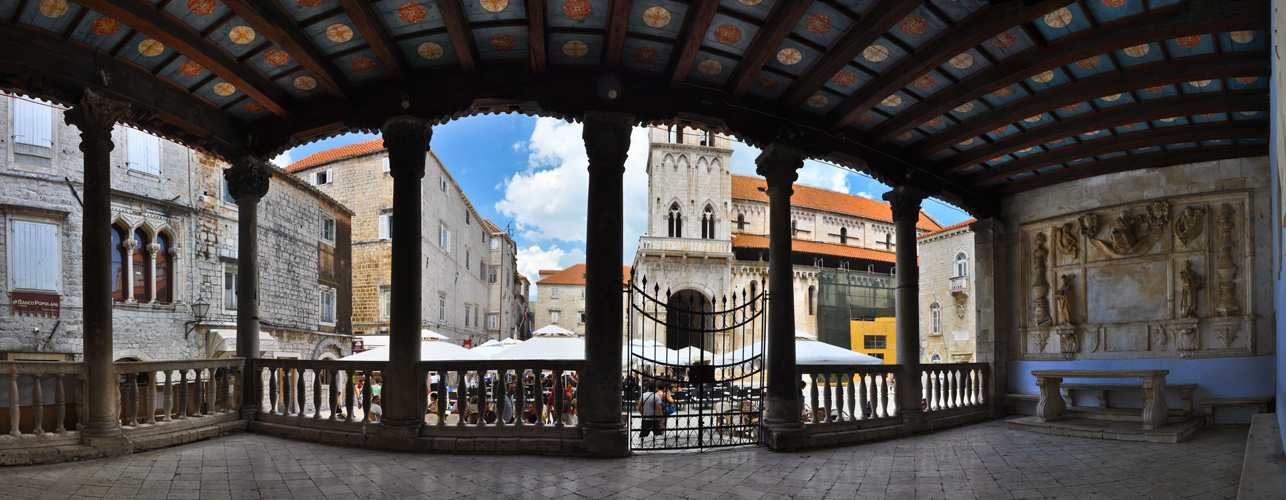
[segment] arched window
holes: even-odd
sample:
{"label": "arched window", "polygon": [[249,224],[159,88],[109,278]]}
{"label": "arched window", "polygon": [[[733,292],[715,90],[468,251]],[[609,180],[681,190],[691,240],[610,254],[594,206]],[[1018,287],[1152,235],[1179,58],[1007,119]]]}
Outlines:
{"label": "arched window", "polygon": [[816,297],[815,295],[816,291],[816,286],[809,286],[808,293],[808,315],[816,315],[816,309],[815,305]]}
{"label": "arched window", "polygon": [[172,302],[172,268],[171,261],[172,257],[169,253],[171,246],[170,238],[164,233],[160,233],[157,238],[158,250],[156,254],[155,269],[155,302],[166,304]]}
{"label": "arched window", "polygon": [[962,252],[957,254],[955,264],[955,276],[962,277],[967,275],[968,261],[967,257],[965,253]]}
{"label": "arched window", "polygon": [[797,226],[797,221],[793,220],[792,219],[791,226],[791,233],[792,237],[797,236],[798,231]]}
{"label": "arched window", "polygon": [[885,248],[889,250],[893,249],[894,244],[893,241],[893,233],[887,233],[886,238],[884,244]]}
{"label": "arched window", "polygon": [[847,229],[845,228],[841,228],[839,234],[840,244],[847,244]]}
{"label": "arched window", "polygon": [[148,286],[152,279],[151,260],[146,247],[152,242],[140,228],[134,232],[134,238],[136,242],[132,260],[133,284],[133,298],[139,302],[146,302],[150,301]]}
{"label": "arched window", "polygon": [[126,231],[118,226],[113,225],[111,229],[112,246],[113,250],[112,255],[112,298],[116,301],[124,301],[127,297],[127,278],[124,264],[128,260],[126,249],[124,245]]}
{"label": "arched window", "polygon": [[746,225],[744,214],[738,214],[736,223],[739,231],[744,230]]}
{"label": "arched window", "polygon": [[677,202],[671,205],[669,213],[669,237],[674,237],[678,238],[682,237],[682,216],[680,208]]}
{"label": "arched window", "polygon": [[941,356],[936,354],[933,356],[931,361],[934,363],[938,363],[941,362]]}
{"label": "arched window", "polygon": [[931,334],[936,335],[941,335],[941,308],[939,304],[935,302],[930,307]]}
{"label": "arched window", "polygon": [[715,216],[712,206],[707,205],[704,210],[702,216],[702,239],[715,239]]}
{"label": "arched window", "polygon": [[757,281],[751,281],[750,286],[750,293],[749,297],[750,305],[750,310],[754,311],[757,310],[757,306],[758,300],[756,299],[757,293]]}

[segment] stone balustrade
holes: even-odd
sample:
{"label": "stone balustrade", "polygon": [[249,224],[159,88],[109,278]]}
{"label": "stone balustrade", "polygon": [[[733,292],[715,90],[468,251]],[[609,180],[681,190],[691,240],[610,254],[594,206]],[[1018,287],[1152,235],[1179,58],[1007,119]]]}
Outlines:
{"label": "stone balustrade", "polygon": [[922,365],[921,378],[922,405],[926,413],[960,408],[983,406],[986,400],[984,378],[988,368],[987,363],[950,363]]}
{"label": "stone balustrade", "polygon": [[[429,386],[429,397],[426,401],[426,424],[421,435],[434,435],[449,427],[481,429],[511,429],[505,435],[525,428],[532,434],[544,431],[579,427],[579,421],[574,408],[567,408],[565,404],[575,405],[576,387],[565,387],[566,379],[575,380],[574,376],[583,369],[584,362],[577,360],[488,360],[484,361],[442,361],[422,362],[417,365],[418,379],[428,382],[435,374],[441,385],[434,391]],[[514,386],[514,422],[505,422],[503,418],[507,387],[511,382]],[[573,399],[549,398],[550,393],[563,393],[570,388]],[[552,387],[546,388],[541,382],[545,375],[552,376]]]}
{"label": "stone balustrade", "polygon": [[712,256],[716,254],[731,256],[731,242],[727,240],[722,240],[691,238],[671,238],[640,236],[639,250],[646,254],[685,254],[701,256]]}
{"label": "stone balustrade", "polygon": [[839,426],[848,423],[899,417],[900,411],[897,405],[896,386],[905,368],[899,365],[801,365],[797,367],[802,379],[807,384],[805,398],[809,408],[802,419],[807,427]]}
{"label": "stone balustrade", "polygon": [[969,287],[969,276],[956,276],[949,278],[949,292],[968,291]]}
{"label": "stone balustrade", "polygon": [[120,421],[127,433],[132,429],[194,418],[228,415],[235,416],[239,408],[240,379],[244,364],[241,358],[132,362],[119,362],[115,364],[118,375],[121,406]]}
{"label": "stone balustrade", "polygon": [[256,372],[262,378],[264,388],[257,418],[280,424],[337,429],[361,427],[378,421],[368,411],[374,396],[373,385],[376,373],[382,372],[388,364],[382,361],[290,360],[278,359],[262,359],[256,361]]}
{"label": "stone balustrade", "polygon": [[[84,363],[73,362],[25,361],[0,361],[0,375],[7,375],[7,414],[8,430],[4,438],[42,438],[65,437],[76,432],[85,420],[85,407],[84,390],[87,370]],[[70,412],[68,412],[68,389],[74,389]],[[52,410],[52,423],[47,417],[46,410]],[[79,441],[79,436],[70,436],[72,442]],[[0,438],[1,448],[7,439]],[[45,389],[51,389],[52,394],[47,394]]]}

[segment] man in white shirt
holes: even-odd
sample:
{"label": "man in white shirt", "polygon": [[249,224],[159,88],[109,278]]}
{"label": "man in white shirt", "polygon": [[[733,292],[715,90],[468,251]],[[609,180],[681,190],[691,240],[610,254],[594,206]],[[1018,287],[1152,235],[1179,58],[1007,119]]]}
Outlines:
{"label": "man in white shirt", "polygon": [[513,423],[514,419],[514,393],[516,389],[515,384],[508,384],[507,387],[501,418],[504,423]]}
{"label": "man in white shirt", "polygon": [[379,422],[382,418],[382,409],[380,396],[376,396],[372,398],[370,406],[367,411],[371,422]]}

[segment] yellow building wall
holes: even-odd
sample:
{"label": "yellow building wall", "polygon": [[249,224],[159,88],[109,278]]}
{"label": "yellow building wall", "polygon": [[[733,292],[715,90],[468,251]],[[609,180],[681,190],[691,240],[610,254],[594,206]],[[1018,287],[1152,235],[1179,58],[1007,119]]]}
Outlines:
{"label": "yellow building wall", "polygon": [[[884,317],[869,321],[850,321],[851,343],[851,350],[862,353],[883,358],[886,364],[896,364],[896,350],[895,317]],[[885,337],[886,349],[864,349],[864,338],[868,335],[881,335]]]}

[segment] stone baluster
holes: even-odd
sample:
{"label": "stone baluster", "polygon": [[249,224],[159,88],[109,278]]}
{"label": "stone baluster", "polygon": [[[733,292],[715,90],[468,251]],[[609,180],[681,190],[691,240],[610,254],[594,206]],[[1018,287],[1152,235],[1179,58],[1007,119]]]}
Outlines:
{"label": "stone baluster", "polygon": [[20,394],[18,388],[18,384],[19,374],[15,372],[9,374],[10,383],[9,386],[9,407],[10,429],[9,433],[13,436],[20,436],[19,426],[20,416]]}
{"label": "stone baluster", "polygon": [[936,371],[928,371],[927,391],[929,395],[929,397],[926,403],[928,410],[936,410],[940,409],[939,392],[939,379]]}
{"label": "stone baluster", "polygon": [[111,290],[113,286],[111,235],[111,152],[114,148],[111,137],[115,123],[129,112],[129,105],[107,99],[91,89],[86,89],[79,102],[63,113],[64,121],[80,130],[79,148],[82,153],[83,177],[81,222],[82,290],[82,337],[87,386],[85,392],[87,407],[83,433],[95,437],[120,435],[117,377],[114,356],[112,319],[113,309]]}
{"label": "stone baluster", "polygon": [[157,420],[156,415],[156,387],[158,380],[156,376],[158,372],[152,371],[147,372],[146,386],[144,390],[145,394],[145,403],[146,413],[145,417],[148,424],[156,424]]}
{"label": "stone baluster", "polygon": [[823,383],[824,399],[825,405],[822,420],[824,422],[831,422],[831,415],[834,414],[838,417],[841,412],[834,404],[833,399],[833,394],[834,388],[830,386],[832,375],[828,373],[821,374]]}
{"label": "stone baluster", "polygon": [[961,407],[965,405],[963,398],[965,392],[965,388],[962,384],[963,380],[961,370],[953,370],[953,375],[955,379],[955,386],[956,390],[955,397],[955,407]]}
{"label": "stone baluster", "polygon": [[819,403],[820,403],[818,389],[818,377],[815,373],[811,374],[813,379],[809,389],[810,393],[810,400],[812,403],[813,408],[806,418],[805,422],[817,423],[817,415]]}
{"label": "stone baluster", "polygon": [[439,381],[436,397],[438,398],[438,418],[439,416],[438,426],[445,426],[445,417],[449,414],[448,407],[448,393],[447,388],[449,372],[442,371],[438,371]]}
{"label": "stone baluster", "polygon": [[55,411],[56,425],[54,431],[56,433],[62,433],[66,432],[65,425],[66,412],[65,407],[65,388],[64,384],[65,374],[59,373],[55,375]]}
{"label": "stone baluster", "polygon": [[858,420],[866,420],[865,409],[869,407],[868,397],[869,395],[868,383],[870,378],[868,374],[859,373],[855,374],[853,383],[856,387],[856,393],[855,398],[857,407],[852,414]]}
{"label": "stone baluster", "polygon": [[172,370],[164,370],[164,384],[163,405],[164,415],[163,420],[168,422],[173,420],[172,415],[174,407],[174,387],[172,381]]}
{"label": "stone baluster", "polygon": [[[362,398],[363,406],[362,406],[364,415],[363,422],[369,422],[370,409],[372,402],[373,390],[372,386],[373,378],[372,374],[368,371],[363,371]],[[381,418],[381,426],[383,421]]]}
{"label": "stone baluster", "polygon": [[178,407],[177,414],[179,419],[186,419],[189,414],[189,403],[187,379],[187,369],[178,369],[179,379],[179,383],[176,389],[178,396]]}
{"label": "stone baluster", "polygon": [[944,406],[947,408],[953,408],[957,406],[954,399],[957,390],[956,383],[952,371],[948,370],[943,373],[945,385],[944,396],[946,400]]}
{"label": "stone baluster", "polygon": [[281,376],[279,368],[269,368],[269,376],[268,405],[267,412],[275,414],[279,413],[278,396],[280,380]]}
{"label": "stone baluster", "polygon": [[194,395],[193,399],[195,404],[192,416],[197,417],[202,417],[206,413],[203,407],[205,400],[205,395],[203,374],[201,369],[193,369],[194,379],[193,387],[194,389]]}
{"label": "stone baluster", "polygon": [[37,435],[41,435],[44,433],[43,426],[43,390],[41,386],[41,374],[31,374],[33,384],[32,391],[32,412],[34,427],[32,432]]}
{"label": "stone baluster", "polygon": [[[272,168],[265,158],[247,156],[234,161],[233,167],[224,171],[229,193],[236,200],[238,211],[237,324],[237,356],[245,360],[247,370],[260,374],[259,321],[260,312],[258,241],[258,204],[268,191],[271,183]],[[248,377],[244,382],[240,409],[244,418],[252,420],[262,401],[261,377]],[[275,396],[270,403],[276,405]]]}
{"label": "stone baluster", "polygon": [[860,407],[860,402],[856,401],[855,388],[857,380],[854,374],[851,374],[846,371],[842,375],[845,386],[847,404],[846,407],[850,416],[848,420],[852,420],[857,419],[861,409],[855,408],[855,404]]}
{"label": "stone baluster", "polygon": [[483,369],[476,372],[478,382],[477,387],[477,407],[478,419],[476,424],[479,428],[485,425],[485,418],[488,402],[488,387],[485,381],[486,372]]}
{"label": "stone baluster", "polygon": [[525,425],[526,395],[526,385],[523,379],[526,371],[520,368],[515,370],[515,393],[514,397],[515,403],[515,424],[520,427]]}
{"label": "stone baluster", "polygon": [[354,413],[354,408],[356,403],[357,397],[355,393],[355,389],[354,374],[352,370],[345,370],[344,374],[345,382],[345,413],[347,422],[355,422],[357,419]]}
{"label": "stone baluster", "polygon": [[139,391],[137,373],[133,372],[127,372],[129,392],[127,406],[127,414],[129,418],[129,426],[134,427],[138,426]]}
{"label": "stone baluster", "polygon": [[295,376],[292,382],[292,388],[295,392],[295,399],[298,410],[296,415],[301,425],[306,417],[306,406],[308,399],[306,396],[306,386],[305,381],[307,380],[306,369],[301,368],[296,370]]}
{"label": "stone baluster", "polygon": [[886,411],[885,400],[888,387],[884,375],[876,375],[874,382],[876,393],[876,401],[875,408],[876,416],[882,418],[887,416]]}
{"label": "stone baluster", "polygon": [[984,381],[985,376],[983,369],[976,369],[976,383],[977,387],[976,398],[976,404],[980,405],[985,404],[985,395],[987,388]]}
{"label": "stone baluster", "polygon": [[545,411],[544,404],[543,385],[541,381],[541,370],[537,369],[533,369],[533,381],[534,399],[537,427],[542,427],[545,425],[543,416]]}
{"label": "stone baluster", "polygon": [[340,409],[341,402],[339,397],[340,389],[342,385],[339,369],[330,369],[328,372],[328,379],[330,383],[328,395],[330,413],[329,420],[339,420],[338,416],[343,412]]}
{"label": "stone baluster", "polygon": [[924,401],[925,410],[932,410],[932,385],[930,381],[931,377],[930,372],[926,371],[921,373],[921,389],[922,401]]}
{"label": "stone baluster", "polygon": [[467,415],[466,413],[467,407],[467,390],[465,378],[466,371],[455,371],[457,386],[455,393],[456,397],[455,410],[459,417],[456,423],[457,426],[464,426]]}
{"label": "stone baluster", "polygon": [[553,370],[554,384],[551,393],[551,398],[553,402],[552,414],[554,415],[554,423],[555,427],[564,427],[563,416],[568,409],[564,407],[563,386],[563,372],[560,370]]}
{"label": "stone baluster", "polygon": [[321,392],[322,384],[322,369],[313,369],[313,398],[314,410],[313,417],[316,421],[322,419],[322,401]]}
{"label": "stone baluster", "polygon": [[888,393],[888,405],[887,414],[891,417],[900,415],[900,406],[898,398],[898,386],[901,381],[899,377],[893,373],[889,373],[887,382],[884,386]]}

